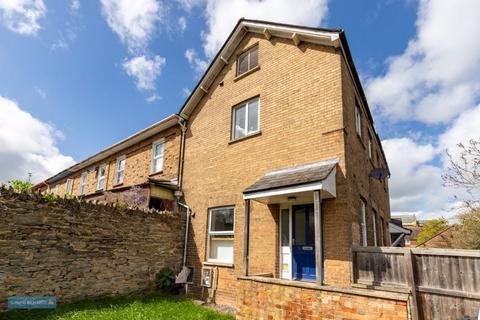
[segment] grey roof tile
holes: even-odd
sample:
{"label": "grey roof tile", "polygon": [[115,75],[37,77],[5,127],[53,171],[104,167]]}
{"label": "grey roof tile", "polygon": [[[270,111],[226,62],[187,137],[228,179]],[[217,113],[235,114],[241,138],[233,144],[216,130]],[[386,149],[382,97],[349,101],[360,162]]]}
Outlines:
{"label": "grey roof tile", "polygon": [[284,187],[300,185],[315,182],[319,182],[327,178],[330,173],[338,163],[338,158],[328,160],[281,169],[268,172],[256,182],[245,189],[243,193],[248,193]]}

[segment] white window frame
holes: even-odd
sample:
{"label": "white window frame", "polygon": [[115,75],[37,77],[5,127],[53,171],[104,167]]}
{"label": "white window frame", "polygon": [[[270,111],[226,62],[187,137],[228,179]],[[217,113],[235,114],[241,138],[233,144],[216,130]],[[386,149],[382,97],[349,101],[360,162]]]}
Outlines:
{"label": "white window frame", "polygon": [[85,172],[81,174],[80,180],[79,195],[82,196],[86,194],[87,182],[88,178],[88,174],[89,173]]}
{"label": "white window frame", "polygon": [[[237,61],[236,76],[240,76],[250,71],[259,66],[259,49],[258,44],[257,44],[239,55],[238,54]],[[244,57],[246,54],[247,58],[247,70],[241,73],[239,72],[240,70],[240,59]],[[251,67],[251,53],[255,48],[257,51],[257,65],[253,67]]]}
{"label": "white window frame", "polygon": [[[232,108],[232,126],[231,139],[232,141],[240,139],[257,133],[260,132],[260,107],[261,109],[260,102],[260,97],[257,96]],[[235,137],[236,114],[236,112],[235,111],[243,107],[246,108],[245,111],[245,131],[246,129],[245,135],[239,137]],[[257,117],[258,121],[257,129],[253,131],[249,132],[248,129],[248,122],[249,108],[250,104],[255,101],[259,102],[258,103],[258,112]]]}
{"label": "white window frame", "polygon": [[[165,150],[165,139],[161,139],[156,141],[152,143],[152,153],[151,164],[151,168],[150,170],[151,174],[158,173],[163,171],[164,160]],[[157,146],[161,144],[162,146],[162,153],[161,157],[157,155],[155,155],[155,151],[156,147]],[[156,160],[161,158],[162,159],[160,168],[156,168],[155,165]]]}
{"label": "white window frame", "polygon": [[59,190],[60,184],[56,184],[58,185],[55,185],[54,192],[55,195],[59,195]]}
{"label": "white window frame", "polygon": [[[220,263],[227,264],[233,264],[234,252],[234,240],[235,234],[234,236],[235,226],[235,214],[236,216],[235,206],[225,206],[221,207],[210,208],[208,211],[208,218],[207,241],[207,252],[206,257],[208,262]],[[228,236],[232,236],[232,261],[230,261],[219,259],[214,259],[210,258],[211,236],[222,236],[220,235]],[[212,212],[216,210],[220,210],[221,209],[233,209],[233,226],[232,231],[211,231],[211,226]]]}
{"label": "white window frame", "polygon": [[73,179],[69,178],[68,180],[67,178],[66,185],[66,189],[65,194],[72,194],[73,188]]}
{"label": "white window frame", "polygon": [[366,202],[362,199],[360,199],[360,209],[361,221],[360,225],[361,237],[361,245],[364,246],[368,246],[367,237],[366,218]]}
{"label": "white window frame", "polygon": [[358,105],[357,103],[355,106],[355,121],[356,133],[360,136],[358,137],[362,137],[362,114]]}
{"label": "white window frame", "polygon": [[[126,160],[126,156],[122,156],[118,158],[117,157],[115,168],[115,185],[118,185],[123,183],[124,178],[125,174]],[[122,170],[120,170],[120,165],[121,161],[124,161],[124,165]],[[119,175],[121,172],[121,180]]]}
{"label": "white window frame", "polygon": [[[107,165],[105,164],[98,166],[97,178],[96,191],[101,191],[105,189],[105,184],[107,173]],[[103,167],[104,171],[104,174],[101,179],[100,172]],[[100,189],[100,182],[103,181],[103,185]]]}
{"label": "white window frame", "polygon": [[375,210],[372,210],[372,219],[373,237],[374,245],[375,247],[378,246],[377,237],[377,233],[376,229],[377,223],[376,221],[377,215]]}

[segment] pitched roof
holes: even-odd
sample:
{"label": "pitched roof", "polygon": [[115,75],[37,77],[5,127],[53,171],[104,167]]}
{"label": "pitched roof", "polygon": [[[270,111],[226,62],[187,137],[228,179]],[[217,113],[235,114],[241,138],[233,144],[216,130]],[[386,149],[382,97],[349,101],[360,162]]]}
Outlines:
{"label": "pitched roof", "polygon": [[414,214],[407,214],[403,215],[399,215],[391,216],[392,219],[396,219],[401,220],[403,224],[405,224],[414,223],[416,220],[416,215]]}
{"label": "pitched roof", "polygon": [[317,28],[265,21],[261,20],[254,20],[241,18],[238,22],[221,48],[181,108],[178,114],[183,118],[187,120],[203,97],[208,91],[216,78],[223,68],[229,62],[237,47],[247,33],[263,34],[268,40],[273,36],[297,41],[315,43],[338,48],[346,60],[348,69],[353,79],[355,87],[359,95],[367,116],[372,125],[373,132],[379,143],[380,151],[385,161],[387,168],[390,173],[387,161],[378,135],[373,126],[374,121],[368,106],[367,100],[356,69],[353,60],[346,38],[345,31],[341,29]]}
{"label": "pitched roof", "polygon": [[256,182],[245,189],[243,193],[248,193],[286,187],[301,185],[303,184],[322,181],[327,178],[338,163],[338,159],[332,159],[328,160],[281,169],[268,172]]}
{"label": "pitched roof", "polygon": [[49,184],[57,182],[78,171],[94,164],[116,153],[152,136],[177,124],[179,120],[178,115],[174,114],[159,121],[148,127],[143,129],[124,139],[104,149],[82,161],[64,170],[36,185],[34,188],[38,188],[44,183]]}

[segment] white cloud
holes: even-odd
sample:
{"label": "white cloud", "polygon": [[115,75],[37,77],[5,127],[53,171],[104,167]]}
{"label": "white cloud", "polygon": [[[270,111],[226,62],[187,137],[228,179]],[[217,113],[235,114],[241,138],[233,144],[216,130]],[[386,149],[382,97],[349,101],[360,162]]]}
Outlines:
{"label": "white cloud", "polygon": [[65,38],[64,39],[63,35],[60,35],[58,39],[50,46],[50,49],[53,51],[62,50],[62,49],[64,50],[69,48],[69,45]]}
{"label": "white cloud", "polygon": [[185,11],[190,12],[193,8],[194,7],[204,3],[207,0],[176,0]]}
{"label": "white cloud", "polygon": [[45,16],[47,10],[44,4],[43,0],[0,0],[0,15],[2,23],[10,30],[22,35],[36,35],[41,28],[39,20]]}
{"label": "white cloud", "polygon": [[184,16],[180,16],[182,17],[179,17],[177,23],[178,21],[178,25],[181,32],[184,32],[186,30],[187,26],[187,21],[185,17]]}
{"label": "white cloud", "polygon": [[[419,212],[419,216],[423,218],[438,216],[452,216],[458,211],[458,201],[455,196],[459,199],[469,199],[469,195],[464,190],[445,187],[441,175],[446,172],[448,165],[447,150],[455,159],[459,156],[457,144],[461,142],[467,144],[470,139],[480,139],[480,105],[465,111],[454,121],[449,125],[445,131],[435,138],[433,143],[421,144],[410,138],[387,139],[382,142],[392,175],[389,181],[392,213],[397,214],[401,212]],[[404,155],[408,149],[408,157]]]}
{"label": "white cloud", "polygon": [[160,23],[164,15],[164,10],[161,3],[155,0],[137,0],[133,1],[127,0],[101,0],[102,6],[102,11],[110,27],[120,38],[122,42],[126,44],[130,52],[137,54],[144,51],[149,41],[152,37],[157,28],[158,23]]}
{"label": "white cloud", "polygon": [[146,100],[148,103],[152,103],[158,100],[161,100],[162,98],[162,97],[155,93],[150,96],[146,98]]}
{"label": "white cloud", "polygon": [[45,91],[38,87],[36,87],[34,88],[36,93],[44,100],[47,98],[47,95]]}
{"label": "white cloud", "polygon": [[[409,138],[385,139],[382,142],[392,176],[389,182],[392,215],[398,214],[404,212],[418,212],[421,217],[424,218],[442,214],[447,215],[446,211],[450,208],[453,194],[451,190],[443,187],[442,174],[442,168],[432,163],[439,154],[434,145],[430,144],[420,144]],[[408,149],[408,157],[404,155]]]}
{"label": "white cloud", "polygon": [[182,93],[184,97],[188,97],[191,93],[191,90],[187,88],[183,88],[182,91]]}
{"label": "white cloud", "polygon": [[369,80],[367,86],[367,93],[371,105],[378,108],[380,114],[392,121],[401,121],[416,120],[426,123],[447,123],[465,110],[474,106],[480,95],[480,42],[475,40],[480,38],[480,20],[477,15],[480,10],[480,2],[475,0],[463,1],[420,1],[417,22],[417,35],[409,42],[405,51],[399,56],[390,57],[387,61],[387,70],[385,74]]}
{"label": "white cloud", "polygon": [[185,51],[185,56],[187,60],[191,66],[194,70],[197,76],[200,76],[207,69],[208,65],[207,61],[203,60],[199,58],[194,48],[190,48]]}
{"label": "white cloud", "polygon": [[71,0],[70,7],[71,12],[74,13],[78,12],[81,6],[80,0]]}
{"label": "white cloud", "polygon": [[35,118],[30,114],[19,107],[15,101],[0,96],[0,183],[5,183],[11,179],[26,179],[30,171],[32,174],[32,182],[38,182],[74,164],[73,158],[62,154],[56,146],[56,143],[61,136],[53,127]]}
{"label": "white cloud", "polygon": [[[301,0],[297,1],[287,0],[232,0],[228,1],[218,0],[207,0],[205,16],[207,20],[207,29],[204,34],[204,50],[207,57],[212,58],[217,52],[230,33],[234,26],[241,17],[253,19],[260,19],[286,23],[313,26],[319,26],[325,17],[328,11],[327,0]],[[191,7],[201,2],[200,1],[182,0],[184,7]]]}
{"label": "white cloud", "polygon": [[146,91],[150,91],[155,90],[155,82],[158,76],[160,76],[162,68],[165,64],[166,60],[162,57],[157,55],[150,59],[144,55],[138,56],[124,62],[123,67],[128,75],[134,77],[136,81],[136,85],[139,90]]}

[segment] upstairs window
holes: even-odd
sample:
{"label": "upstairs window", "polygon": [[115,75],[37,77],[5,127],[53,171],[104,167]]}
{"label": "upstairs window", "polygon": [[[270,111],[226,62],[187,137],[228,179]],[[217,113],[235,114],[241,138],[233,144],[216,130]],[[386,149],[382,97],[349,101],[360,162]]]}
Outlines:
{"label": "upstairs window", "polygon": [[220,208],[210,209],[209,213],[208,234],[208,260],[210,261],[226,263],[233,263],[233,251],[234,229],[234,207],[224,207]]}
{"label": "upstairs window", "polygon": [[356,103],[355,110],[355,124],[356,132],[360,138],[361,136],[362,138],[362,116],[358,103]]}
{"label": "upstairs window", "polygon": [[67,179],[66,186],[66,194],[71,194],[73,189],[73,179]]}
{"label": "upstairs window", "polygon": [[235,140],[251,134],[255,133],[259,131],[259,99],[258,97],[251,100],[236,107],[234,107],[233,112],[232,139]]}
{"label": "upstairs window", "polygon": [[85,195],[86,191],[87,183],[87,173],[83,173],[81,176],[80,181],[80,185],[79,194],[80,196]]}
{"label": "upstairs window", "polygon": [[116,163],[116,167],[115,184],[122,184],[124,179],[124,175],[126,159],[124,155],[123,157],[118,158]]}
{"label": "upstairs window", "polygon": [[237,60],[237,76],[239,76],[253,69],[258,66],[258,45],[248,50],[240,55]]}
{"label": "upstairs window", "polygon": [[103,190],[105,186],[106,170],[106,166],[104,165],[100,167],[99,166],[98,173],[97,182],[97,186],[96,190],[99,191],[99,190]]}
{"label": "upstairs window", "polygon": [[164,140],[161,140],[154,143],[153,142],[152,153],[152,158],[151,173],[155,173],[159,172],[163,170],[164,147]]}

